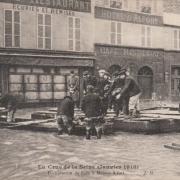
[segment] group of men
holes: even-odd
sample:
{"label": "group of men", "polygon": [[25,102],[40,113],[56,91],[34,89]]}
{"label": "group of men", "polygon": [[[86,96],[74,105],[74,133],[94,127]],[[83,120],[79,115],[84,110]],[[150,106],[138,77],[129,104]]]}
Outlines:
{"label": "group of men", "polygon": [[[121,69],[110,75],[107,71],[103,70],[99,70],[99,77],[92,76],[87,70],[83,74],[83,82],[82,86],[83,90],[83,96],[81,104],[81,110],[85,113],[86,119],[86,138],[90,140],[90,136],[92,129],[95,129],[97,134],[97,138],[101,137],[102,126],[101,125],[103,122],[102,117],[106,115],[108,109],[114,109],[116,116],[120,116],[120,112],[127,117],[130,115],[135,116],[138,114],[138,103],[141,92],[140,88],[134,78],[130,76],[129,71],[125,69]],[[73,126],[72,121],[74,117],[74,106],[79,107],[79,79],[72,70],[70,77],[68,81],[68,89],[69,95],[64,98],[64,99],[58,108],[58,126],[59,134],[61,134],[65,131],[70,134],[72,132]],[[129,103],[132,110],[129,111]]]}
{"label": "group of men", "polygon": [[86,90],[89,85],[93,86],[94,90],[94,94],[95,93],[99,96],[101,100],[103,105],[102,110],[103,108],[103,115],[106,115],[108,107],[110,109],[114,109],[116,116],[119,116],[120,112],[125,115],[127,116],[131,115],[136,116],[139,110],[139,106],[138,108],[139,102],[139,98],[141,94],[141,90],[138,84],[134,78],[132,77],[127,69],[122,69],[115,72],[111,75],[106,71],[104,70],[99,70],[99,75],[97,78],[91,75],[87,72],[84,73],[83,82],[83,90],[85,95],[87,92]]}

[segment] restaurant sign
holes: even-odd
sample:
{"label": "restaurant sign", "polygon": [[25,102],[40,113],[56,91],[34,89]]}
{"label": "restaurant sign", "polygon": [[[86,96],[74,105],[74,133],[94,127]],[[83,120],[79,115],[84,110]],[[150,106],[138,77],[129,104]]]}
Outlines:
{"label": "restaurant sign", "polygon": [[60,9],[76,11],[85,12],[91,12],[91,0],[0,0],[0,2],[9,3],[24,5],[34,6],[45,7]]}
{"label": "restaurant sign", "polygon": [[95,8],[95,18],[111,20],[118,21],[134,23],[140,24],[144,24],[158,26],[163,25],[163,18],[161,16],[149,15],[139,13],[131,12],[120,10],[116,10],[108,8],[96,7]]}

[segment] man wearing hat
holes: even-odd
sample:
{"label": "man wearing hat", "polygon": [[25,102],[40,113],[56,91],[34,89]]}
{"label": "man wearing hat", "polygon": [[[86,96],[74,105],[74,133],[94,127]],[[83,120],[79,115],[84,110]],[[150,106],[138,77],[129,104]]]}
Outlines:
{"label": "man wearing hat", "polygon": [[111,102],[114,106],[114,108],[116,116],[118,116],[120,111],[122,111],[122,98],[119,97],[121,90],[124,85],[124,80],[125,79],[121,78],[122,74],[122,71],[117,71],[113,74],[114,80],[115,81],[113,81],[111,86],[108,92],[109,97],[110,95]]}
{"label": "man wearing hat", "polygon": [[[86,125],[86,138],[89,139],[90,139],[90,135],[92,130],[95,129],[97,133],[97,137],[99,137],[100,138],[102,130],[101,123],[102,122],[98,121],[98,117],[102,116],[103,110],[102,106],[102,102],[99,96],[95,93],[94,92],[94,87],[92,85],[88,85],[87,88],[87,95],[85,95],[82,101],[82,110],[85,114],[87,118]],[[95,121],[93,120],[94,118],[95,120]]]}
{"label": "man wearing hat", "polygon": [[102,100],[103,104],[103,114],[106,115],[108,107],[108,97],[104,95],[108,92],[108,91],[110,87],[110,74],[104,70],[99,70],[99,77],[97,83],[97,92]]}
{"label": "man wearing hat", "polygon": [[95,77],[91,75],[90,74],[88,71],[84,71],[83,74],[83,91],[84,95],[87,94],[87,86],[89,85],[93,85],[91,86],[96,87],[97,83],[96,77]]}
{"label": "man wearing hat", "polygon": [[123,87],[120,95],[122,100],[123,108],[123,112],[125,115],[129,115],[129,102],[131,97],[138,95],[140,95],[141,91],[140,87],[139,86],[133,77],[129,75],[129,72],[125,69],[123,69],[120,73],[121,79],[124,79],[124,85]]}

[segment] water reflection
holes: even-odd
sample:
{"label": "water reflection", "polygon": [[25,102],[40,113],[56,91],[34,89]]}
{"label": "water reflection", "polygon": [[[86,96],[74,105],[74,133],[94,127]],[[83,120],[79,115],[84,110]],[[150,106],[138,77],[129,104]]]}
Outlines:
{"label": "water reflection", "polygon": [[[110,165],[108,166],[117,165],[121,166],[128,165],[136,165],[140,167],[136,171],[130,170],[127,171],[129,175],[133,174],[127,178],[139,179],[142,174],[147,170],[148,174],[152,169],[153,173],[153,176],[165,176],[163,177],[173,176],[178,179],[180,175],[180,152],[172,150],[166,149],[162,146],[173,142],[180,143],[180,134],[176,134],[146,135],[123,133],[118,133],[111,136],[105,136],[100,140],[93,139],[89,141],[84,139],[84,137],[70,136],[64,135],[59,137],[51,133],[38,133],[22,131],[13,131],[2,129],[4,130],[0,130],[0,179],[24,179],[28,180],[35,179],[68,179],[68,176],[64,175],[47,175],[47,166],[50,165],[61,165],[65,164],[69,165],[98,166]],[[116,179],[125,178],[125,176],[96,175],[93,175],[93,179]],[[45,166],[46,169],[38,169],[39,165]],[[71,179],[79,179],[79,177],[71,176]],[[82,180],[89,179],[87,175],[81,178],[84,179]],[[149,176],[145,179],[153,177]]]}

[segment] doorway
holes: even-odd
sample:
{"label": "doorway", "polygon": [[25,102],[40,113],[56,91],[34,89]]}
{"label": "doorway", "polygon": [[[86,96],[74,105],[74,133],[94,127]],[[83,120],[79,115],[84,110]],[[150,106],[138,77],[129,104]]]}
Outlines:
{"label": "doorway", "polygon": [[145,67],[140,68],[138,72],[138,82],[141,88],[142,92],[141,99],[150,99],[152,98],[153,86],[153,72],[151,68],[147,66],[143,66]]}

